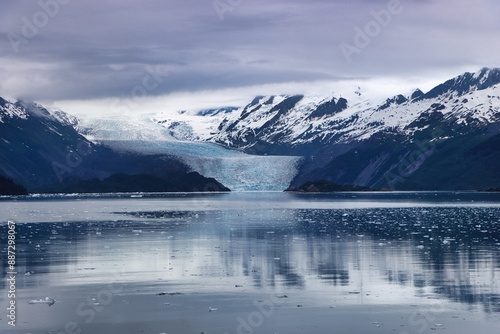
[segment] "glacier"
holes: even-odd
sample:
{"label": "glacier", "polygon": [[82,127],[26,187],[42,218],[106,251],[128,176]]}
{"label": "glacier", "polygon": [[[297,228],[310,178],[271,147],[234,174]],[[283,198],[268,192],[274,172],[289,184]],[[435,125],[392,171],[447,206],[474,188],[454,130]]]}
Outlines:
{"label": "glacier", "polygon": [[287,188],[297,173],[301,157],[295,156],[261,156],[251,155],[238,151],[228,149],[214,143],[179,140],[171,136],[170,131],[146,115],[139,117],[130,117],[120,116],[109,118],[92,118],[78,117],[78,123],[76,127],[80,133],[93,142],[97,142],[117,150],[149,155],[154,154],[161,154],[174,156],[188,165],[191,169],[207,177],[213,177],[233,191],[282,191]]}

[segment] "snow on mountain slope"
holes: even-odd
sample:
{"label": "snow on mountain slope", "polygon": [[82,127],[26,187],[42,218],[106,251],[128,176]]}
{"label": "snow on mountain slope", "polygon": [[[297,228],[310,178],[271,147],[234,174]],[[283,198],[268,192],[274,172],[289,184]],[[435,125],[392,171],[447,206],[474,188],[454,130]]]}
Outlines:
{"label": "snow on mountain slope", "polygon": [[[296,174],[298,165],[299,157],[287,156],[254,156],[228,149],[213,143],[194,142],[178,140],[171,136],[169,130],[146,116],[134,118],[129,117],[113,118],[80,118],[77,128],[88,139],[96,142],[100,142],[117,150],[136,152],[143,154],[158,154],[174,156],[189,165],[192,169],[207,177],[213,177],[233,191],[265,190],[272,191],[285,189]],[[203,117],[217,117],[218,112],[212,112],[206,111]]]}
{"label": "snow on mountain slope", "polygon": [[[79,115],[78,119],[60,110],[48,111],[40,105],[20,101],[13,103],[0,99],[0,125],[8,124],[16,119],[29,119],[35,117],[42,119],[45,129],[60,137],[66,134],[69,125],[90,140],[103,143],[114,148],[144,154],[156,154],[176,156],[197,171],[208,177],[214,177],[232,190],[284,190],[297,173],[301,159],[298,155],[307,155],[319,147],[321,153],[315,156],[311,168],[315,168],[319,159],[323,165],[343,152],[370,138],[382,138],[376,134],[387,132],[395,133],[409,140],[423,129],[444,125],[460,126],[460,133],[487,128],[490,124],[500,123],[500,69],[489,69],[485,68],[475,73],[466,73],[449,80],[424,93],[417,89],[386,99],[363,87],[348,85],[345,93],[340,88],[331,96],[258,96],[246,106],[238,108],[232,107],[194,111],[166,112],[144,115],[95,116]],[[454,128],[439,139],[447,140],[453,137]],[[259,154],[255,155],[244,154],[243,150]],[[348,144],[340,148],[334,144]],[[374,155],[374,165],[379,157]]]}
{"label": "snow on mountain slope", "polygon": [[[62,123],[41,105],[22,101],[10,102],[0,98],[0,173],[14,180],[30,189],[46,186],[60,182],[61,175],[67,176],[71,172],[77,170],[74,175],[80,172],[84,173],[86,170],[74,168],[73,159],[70,164],[72,168],[65,166],[68,156],[79,149],[85,150],[85,154],[93,153],[93,147],[72,127]],[[60,170],[56,166],[63,166]]]}
{"label": "snow on mountain slope", "polygon": [[16,106],[15,104],[0,98],[0,123],[4,123],[6,118],[18,118],[25,119],[29,116],[28,115],[24,109],[19,106]]}
{"label": "snow on mountain slope", "polygon": [[80,116],[76,125],[77,130],[88,139],[94,141],[106,141],[110,140],[119,141],[131,140],[154,141],[162,141],[175,140],[170,134],[168,130],[157,125],[150,121],[147,116],[136,117],[124,116],[115,116],[107,118],[89,118]]}
{"label": "snow on mountain slope", "polygon": [[215,130],[226,116],[237,109],[236,107],[226,107],[228,108],[212,109],[208,109],[194,112],[186,111],[179,111],[173,114],[164,112],[160,112],[152,118],[153,121],[160,124],[167,129],[169,134],[177,139],[195,141],[205,141],[213,135]]}
{"label": "snow on mountain slope", "polygon": [[47,130],[51,131],[61,136],[63,135],[60,126],[71,126],[75,123],[76,118],[61,111],[57,111],[51,112],[38,103],[22,101],[11,102],[0,98],[0,123],[16,122],[18,120],[31,120],[35,118],[42,122],[45,126]]}
{"label": "snow on mountain slope", "polygon": [[30,103],[22,101],[11,102],[0,98],[0,122],[3,123],[8,119],[27,119],[31,116],[44,117],[55,121],[54,115],[53,117],[46,108],[36,103]]}
{"label": "snow on mountain slope", "polygon": [[384,100],[362,94],[360,89],[354,94],[348,94],[348,99],[341,95],[325,97],[317,96],[265,96],[257,97],[246,106],[229,112],[205,115],[199,113],[159,114],[155,116],[155,120],[166,127],[174,137],[184,140],[196,140],[220,143],[232,148],[249,149],[262,142],[272,145],[287,145],[292,148],[297,146],[321,142],[325,144],[346,143],[370,139],[374,134],[385,131],[393,131],[410,136],[416,131],[430,125],[421,120],[430,114],[442,115],[439,121],[459,124],[481,126],[500,121],[500,69],[489,69],[485,68],[475,73],[465,73],[442,84],[437,86],[424,95],[419,89],[407,94],[403,94]]}

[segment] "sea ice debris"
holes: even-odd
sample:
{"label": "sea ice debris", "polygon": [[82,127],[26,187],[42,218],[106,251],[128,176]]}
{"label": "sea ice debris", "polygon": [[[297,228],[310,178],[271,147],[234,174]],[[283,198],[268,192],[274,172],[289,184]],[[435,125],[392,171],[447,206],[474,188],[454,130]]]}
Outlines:
{"label": "sea ice debris", "polygon": [[46,305],[50,306],[54,304],[56,300],[52,298],[48,297],[44,298],[46,299],[32,300],[28,301],[28,304],[48,304]]}

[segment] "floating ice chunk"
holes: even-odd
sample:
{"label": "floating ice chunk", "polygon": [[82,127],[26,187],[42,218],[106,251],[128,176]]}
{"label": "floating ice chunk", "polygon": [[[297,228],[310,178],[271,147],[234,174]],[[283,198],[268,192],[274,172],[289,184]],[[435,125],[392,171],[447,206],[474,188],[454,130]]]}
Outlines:
{"label": "floating ice chunk", "polygon": [[56,301],[55,299],[48,297],[44,298],[46,299],[32,300],[28,301],[28,304],[47,304],[49,306],[53,305]]}
{"label": "floating ice chunk", "polygon": [[182,293],[178,292],[172,292],[168,293],[164,292],[161,292],[156,295],[163,296],[168,295],[172,296],[177,295],[182,295]]}

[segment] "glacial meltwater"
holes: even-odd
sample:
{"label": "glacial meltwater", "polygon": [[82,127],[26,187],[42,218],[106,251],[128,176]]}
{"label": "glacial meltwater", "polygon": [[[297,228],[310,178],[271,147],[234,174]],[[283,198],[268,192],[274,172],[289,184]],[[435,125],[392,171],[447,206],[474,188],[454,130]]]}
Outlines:
{"label": "glacial meltwater", "polygon": [[[497,334],[500,327],[500,193],[402,192],[315,194],[267,192],[216,194],[134,194],[40,195],[0,198],[0,218],[2,278],[0,282],[0,333],[29,333],[150,334],[303,333],[410,334],[414,333]],[[15,303],[15,326],[9,323],[9,304]],[[8,240],[15,240],[15,253],[9,253]],[[14,269],[8,266],[13,254],[15,259]],[[15,229],[15,239],[9,236],[9,229]]]}

